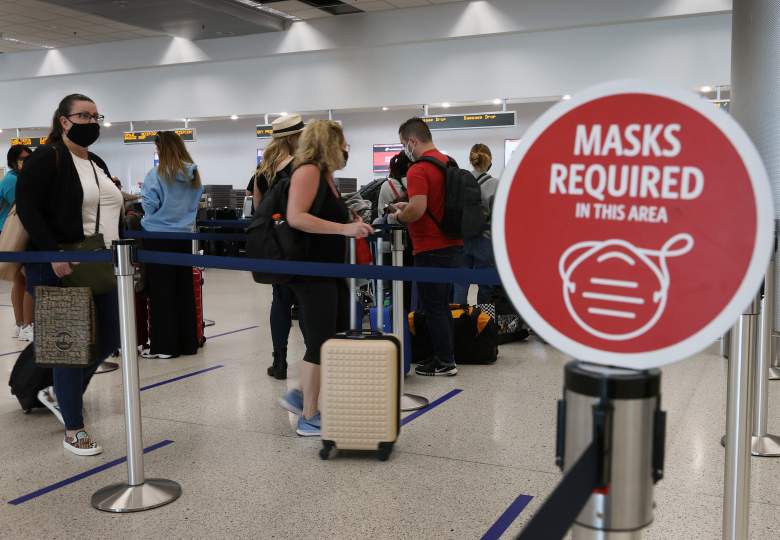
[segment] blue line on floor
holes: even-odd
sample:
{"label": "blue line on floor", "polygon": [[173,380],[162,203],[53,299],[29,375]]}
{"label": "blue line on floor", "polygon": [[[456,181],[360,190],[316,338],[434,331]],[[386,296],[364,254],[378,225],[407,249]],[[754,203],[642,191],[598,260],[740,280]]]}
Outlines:
{"label": "blue line on floor", "polygon": [[401,424],[405,425],[415,419],[447,401],[462,392],[462,389],[455,389],[430,403],[424,408],[414,412],[403,418]]}
{"label": "blue line on floor", "polygon": [[[23,496],[8,502],[8,504],[14,505],[18,505],[58,489],[116,466],[126,462],[127,458],[125,456],[86,471]],[[171,444],[175,441],[169,440],[164,440],[144,449],[144,453],[148,453]]]}
{"label": "blue line on floor", "polygon": [[258,325],[255,325],[248,327],[226,332],[212,336],[206,336],[206,339],[212,339],[236,333],[258,328]]}
{"label": "blue line on floor", "polygon": [[0,357],[16,354],[19,354],[23,351],[19,350],[21,351],[14,351],[0,354]]}
{"label": "blue line on floor", "polygon": [[186,374],[162,381],[145,386],[140,388],[140,391],[143,391],[154,388],[184,379],[194,376],[212,371],[224,367],[224,365],[217,365],[211,367]]}
{"label": "blue line on floor", "polygon": [[498,540],[502,535],[510,526],[533,498],[532,496],[526,495],[520,495],[498,519],[488,531],[484,535],[481,540]]}

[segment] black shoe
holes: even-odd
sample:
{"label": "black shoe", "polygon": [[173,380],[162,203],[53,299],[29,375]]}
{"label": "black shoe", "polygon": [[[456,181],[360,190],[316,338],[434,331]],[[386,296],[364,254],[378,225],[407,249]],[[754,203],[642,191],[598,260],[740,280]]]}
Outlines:
{"label": "black shoe", "polygon": [[425,365],[419,365],[415,368],[415,372],[417,375],[428,376],[453,376],[457,375],[457,369],[456,365],[445,365],[438,362],[432,362]]}
{"label": "black shoe", "polygon": [[287,363],[286,359],[287,353],[287,349],[282,349],[278,351],[273,351],[273,364],[267,370],[268,375],[277,379],[278,380],[285,380],[287,377]]}

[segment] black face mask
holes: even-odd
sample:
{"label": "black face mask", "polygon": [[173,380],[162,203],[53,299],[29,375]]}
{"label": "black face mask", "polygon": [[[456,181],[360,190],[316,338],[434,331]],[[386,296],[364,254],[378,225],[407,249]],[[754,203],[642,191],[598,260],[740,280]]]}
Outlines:
{"label": "black face mask", "polygon": [[344,165],[345,167],[347,163],[349,158],[349,152],[346,150],[342,150],[342,152],[344,160]]}
{"label": "black face mask", "polygon": [[100,125],[97,123],[92,122],[85,124],[73,124],[67,133],[67,136],[71,141],[79,146],[86,148],[93,144],[99,138],[100,132]]}

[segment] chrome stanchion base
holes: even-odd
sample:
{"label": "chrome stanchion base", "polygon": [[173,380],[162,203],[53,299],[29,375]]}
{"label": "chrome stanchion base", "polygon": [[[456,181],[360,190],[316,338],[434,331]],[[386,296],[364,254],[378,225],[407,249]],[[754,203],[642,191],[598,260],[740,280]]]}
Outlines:
{"label": "chrome stanchion base", "polygon": [[431,403],[428,399],[422,396],[407,393],[403,393],[401,400],[401,412],[409,412],[419,410],[426,407]]}
{"label": "chrome stanchion base", "polygon": [[125,484],[114,484],[101,489],[92,496],[91,503],[94,508],[102,511],[118,513],[138,512],[163,506],[172,502],[179,498],[182,492],[181,486],[177,483],[167,479],[146,479],[145,483],[137,486],[132,486]]}
{"label": "chrome stanchion base", "polygon": [[780,437],[773,435],[767,434],[759,437],[755,436],[751,437],[751,452],[753,456],[770,457],[780,457]]}
{"label": "chrome stanchion base", "polygon": [[104,361],[100,365],[95,372],[95,374],[100,374],[107,373],[115,371],[119,369],[119,364],[114,362]]}
{"label": "chrome stanchion base", "polygon": [[768,371],[769,371],[768,379],[771,380],[780,380],[780,367],[772,366],[770,366]]}

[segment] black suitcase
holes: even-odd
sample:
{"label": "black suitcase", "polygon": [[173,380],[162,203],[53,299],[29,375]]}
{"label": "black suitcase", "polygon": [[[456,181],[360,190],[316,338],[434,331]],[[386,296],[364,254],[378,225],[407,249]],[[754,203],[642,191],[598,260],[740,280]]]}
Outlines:
{"label": "black suitcase", "polygon": [[33,408],[44,407],[37,398],[38,391],[53,385],[52,369],[38,366],[35,362],[34,344],[30,343],[21,353],[15,363],[9,381],[10,390],[17,398],[24,413],[29,413]]}

